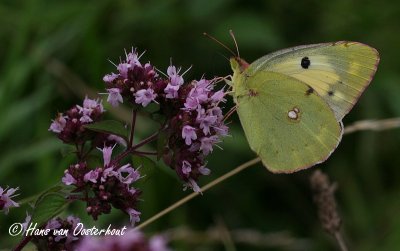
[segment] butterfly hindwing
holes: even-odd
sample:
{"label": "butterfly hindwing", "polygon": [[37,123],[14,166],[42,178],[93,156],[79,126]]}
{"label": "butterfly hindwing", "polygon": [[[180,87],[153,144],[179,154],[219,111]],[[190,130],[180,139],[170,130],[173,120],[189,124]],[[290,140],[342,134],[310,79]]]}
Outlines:
{"label": "butterfly hindwing", "polygon": [[261,70],[251,74],[244,72],[234,84],[234,98],[237,104],[237,111],[243,128],[251,148],[260,156],[265,166],[273,172],[289,173],[309,167],[326,160],[337,146],[341,138],[342,130],[341,124],[337,122],[333,112],[325,101],[315,92],[310,92],[310,86],[292,77],[278,73]]}
{"label": "butterfly hindwing", "polygon": [[341,121],[344,116],[349,112],[365,89],[371,81],[376,71],[379,60],[379,54],[375,49],[364,44],[356,42],[342,42],[317,44],[301,46],[286,49],[269,54],[257,60],[251,64],[248,70],[250,75],[260,71],[271,71],[281,73],[285,75],[293,77],[303,82],[312,87],[311,91],[315,91],[321,96],[334,112],[337,121]]}

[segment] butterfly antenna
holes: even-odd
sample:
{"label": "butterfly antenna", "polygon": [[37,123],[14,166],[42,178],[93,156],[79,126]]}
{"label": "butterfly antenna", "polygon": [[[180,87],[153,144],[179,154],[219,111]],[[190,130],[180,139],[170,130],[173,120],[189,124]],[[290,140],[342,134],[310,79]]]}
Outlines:
{"label": "butterfly antenna", "polygon": [[231,49],[221,42],[207,33],[205,32],[202,34],[204,35],[215,42],[219,44],[226,49],[234,56],[236,57],[236,55]]}
{"label": "butterfly antenna", "polygon": [[229,32],[234,41],[237,53],[237,55],[240,59],[240,55],[237,42],[233,32],[231,29]]}
{"label": "butterfly antenna", "polygon": [[223,53],[217,52],[217,54],[218,54],[224,58],[229,62],[229,58],[222,54]]}

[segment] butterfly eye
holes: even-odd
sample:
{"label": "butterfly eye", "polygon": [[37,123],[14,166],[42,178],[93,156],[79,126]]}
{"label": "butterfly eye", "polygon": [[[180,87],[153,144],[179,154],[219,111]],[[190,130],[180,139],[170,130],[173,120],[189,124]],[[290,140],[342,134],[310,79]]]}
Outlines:
{"label": "butterfly eye", "polygon": [[308,69],[311,63],[310,59],[307,57],[303,57],[301,60],[301,67],[305,69]]}

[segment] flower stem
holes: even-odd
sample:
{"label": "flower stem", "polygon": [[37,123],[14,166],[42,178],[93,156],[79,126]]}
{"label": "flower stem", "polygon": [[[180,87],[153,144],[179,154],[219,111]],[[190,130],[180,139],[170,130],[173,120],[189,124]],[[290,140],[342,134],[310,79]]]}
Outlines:
{"label": "flower stem", "polygon": [[135,108],[133,108],[132,111],[132,116],[131,127],[130,136],[128,144],[129,147],[132,147],[133,145],[134,134],[135,128],[136,117],[137,113]]}
{"label": "flower stem", "polygon": [[157,131],[157,132],[147,138],[143,140],[137,144],[132,146],[133,151],[134,150],[139,148],[144,145],[153,141],[156,140],[159,134],[159,131]]}
{"label": "flower stem", "polygon": [[[196,192],[194,192],[192,193],[173,204],[150,218],[135,228],[137,230],[141,229],[155,221],[170,212],[197,196],[200,194]],[[204,192],[209,189],[234,175],[247,168],[261,161],[262,160],[258,157],[242,164],[231,171],[223,175],[209,183],[201,188],[201,191]]]}
{"label": "flower stem", "polygon": [[20,243],[12,250],[14,251],[19,251],[21,250],[30,242],[33,237],[34,236],[28,236],[24,237]]}
{"label": "flower stem", "polygon": [[137,144],[132,146],[124,151],[113,160],[112,161],[111,165],[114,165],[130,154],[134,153],[136,149],[140,147],[157,139],[159,132],[157,132],[155,133],[147,138],[146,138]]}
{"label": "flower stem", "polygon": [[133,154],[144,155],[158,155],[158,153],[156,152],[140,151],[134,151]]}

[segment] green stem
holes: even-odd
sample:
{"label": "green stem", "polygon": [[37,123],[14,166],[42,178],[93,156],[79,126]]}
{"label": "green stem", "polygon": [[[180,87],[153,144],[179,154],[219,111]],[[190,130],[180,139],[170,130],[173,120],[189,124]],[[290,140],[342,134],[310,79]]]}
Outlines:
{"label": "green stem", "polygon": [[[178,201],[172,205],[163,210],[150,218],[135,228],[137,230],[141,229],[155,221],[170,212],[192,199],[199,195],[201,193],[194,192]],[[201,191],[204,192],[209,189],[227,179],[233,176],[243,170],[261,161],[262,160],[258,157],[242,164],[231,171],[223,175],[209,183],[201,188]]]}

